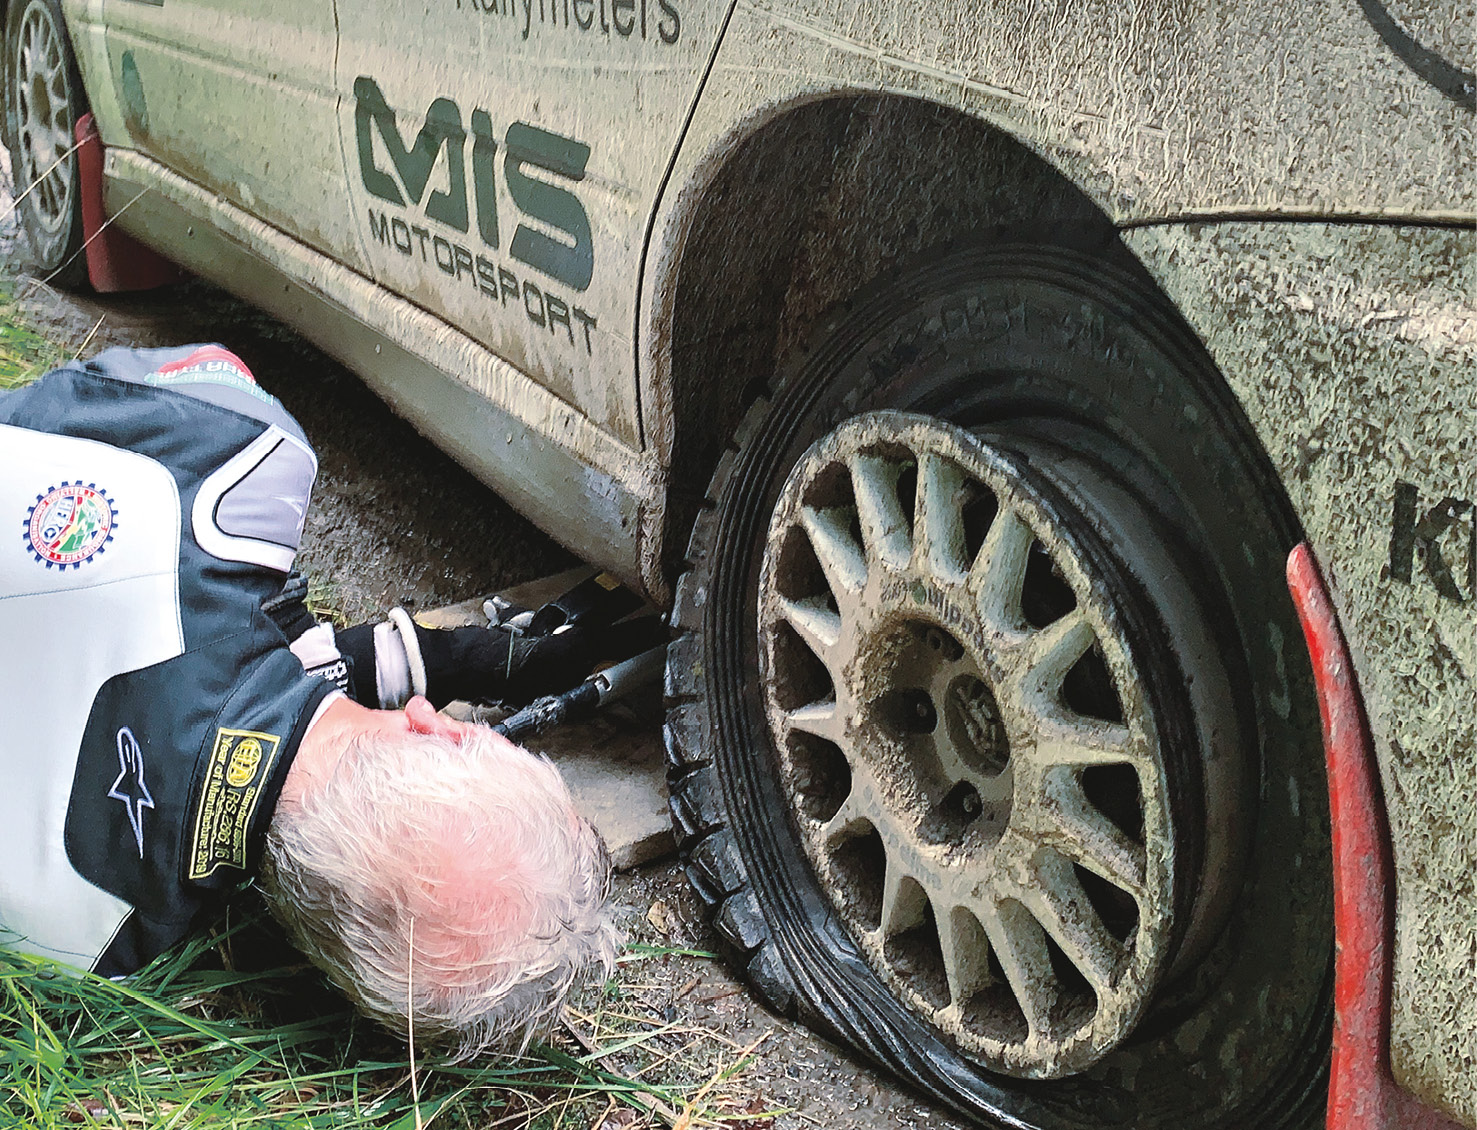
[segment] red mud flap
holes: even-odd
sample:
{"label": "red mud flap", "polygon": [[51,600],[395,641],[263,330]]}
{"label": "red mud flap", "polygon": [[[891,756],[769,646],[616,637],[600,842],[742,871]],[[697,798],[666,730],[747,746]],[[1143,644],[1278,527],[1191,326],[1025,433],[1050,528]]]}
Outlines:
{"label": "red mud flap", "polygon": [[1390,842],[1372,742],[1348,650],[1311,548],[1305,543],[1294,548],[1287,561],[1287,582],[1300,618],[1313,667],[1324,736],[1331,811],[1336,942],[1335,975],[1335,1015],[1327,1119],[1328,1130],[1462,1130],[1445,1114],[1434,1111],[1393,1082],[1388,1045],[1393,939],[1393,871]]}
{"label": "red mud flap", "polygon": [[78,120],[75,127],[85,254],[90,285],[99,293],[107,293],[148,289],[175,282],[185,277],[180,268],[108,223],[103,210],[102,189],[103,147],[90,112]]}

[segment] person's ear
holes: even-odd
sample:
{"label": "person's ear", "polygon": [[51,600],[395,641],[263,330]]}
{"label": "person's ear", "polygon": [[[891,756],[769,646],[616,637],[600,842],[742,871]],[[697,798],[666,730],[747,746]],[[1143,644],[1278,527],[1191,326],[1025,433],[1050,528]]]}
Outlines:
{"label": "person's ear", "polygon": [[442,737],[461,742],[468,730],[468,724],[457,721],[439,713],[424,696],[416,695],[405,704],[404,711],[411,732]]}

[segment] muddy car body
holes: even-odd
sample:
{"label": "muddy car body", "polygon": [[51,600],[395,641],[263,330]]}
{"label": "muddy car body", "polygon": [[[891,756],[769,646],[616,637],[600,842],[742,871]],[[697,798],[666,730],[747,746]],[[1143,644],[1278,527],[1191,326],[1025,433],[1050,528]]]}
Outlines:
{"label": "muddy car body", "polygon": [[[89,110],[103,146],[101,203],[117,228],[281,317],[358,371],[388,402],[565,544],[673,606],[678,633],[669,681],[674,808],[694,879],[766,1000],[827,1029],[977,1118],[1038,1127],[1308,1125],[1321,1115],[1332,1002],[1329,827],[1314,678],[1282,577],[1288,550],[1305,540],[1323,569],[1357,677],[1394,857],[1388,1062],[1400,1095],[1476,1127],[1477,946],[1477,630],[1477,316],[1474,312],[1472,12],[1459,4],[852,4],[687,0],[442,0],[422,6],[64,0],[79,89],[57,83],[23,28],[47,0],[8,0],[6,130],[39,177],[47,129]],[[1057,722],[1086,767],[1067,772],[1041,752]],[[1071,813],[1096,822],[1096,847],[1059,838]],[[1081,643],[1048,679],[1050,631]],[[1016,549],[970,506],[1016,520]],[[1334,1102],[1331,1126],[1376,1124]],[[34,208],[70,208],[69,180]],[[1009,610],[984,608],[1003,575]]]}

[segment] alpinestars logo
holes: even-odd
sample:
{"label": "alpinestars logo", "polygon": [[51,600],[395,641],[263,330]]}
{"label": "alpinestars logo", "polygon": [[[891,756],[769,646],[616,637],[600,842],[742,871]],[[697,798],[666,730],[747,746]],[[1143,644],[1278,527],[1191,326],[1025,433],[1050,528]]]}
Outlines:
{"label": "alpinestars logo", "polygon": [[129,728],[124,726],[117,733],[116,740],[120,771],[107,796],[124,803],[135,838],[140,860],[144,854],[143,808],[153,809],[155,805],[144,778],[144,764],[140,746]]}
{"label": "alpinestars logo", "polygon": [[100,554],[112,540],[117,521],[117,505],[96,483],[64,482],[37,496],[24,521],[24,536],[36,561],[49,569],[53,567],[79,569],[83,563]]}

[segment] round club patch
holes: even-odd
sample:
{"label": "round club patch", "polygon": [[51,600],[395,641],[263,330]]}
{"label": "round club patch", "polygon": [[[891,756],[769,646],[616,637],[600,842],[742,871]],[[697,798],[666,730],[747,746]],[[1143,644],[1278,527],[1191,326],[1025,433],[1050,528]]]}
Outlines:
{"label": "round club patch", "polygon": [[25,521],[25,536],[36,561],[64,570],[69,566],[75,569],[102,552],[113,539],[113,531],[117,524],[116,505],[96,483],[65,482],[38,496]]}

